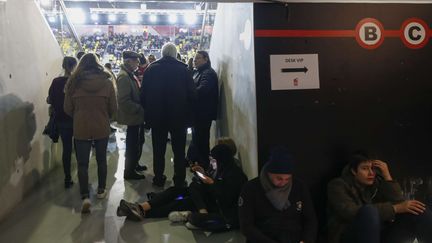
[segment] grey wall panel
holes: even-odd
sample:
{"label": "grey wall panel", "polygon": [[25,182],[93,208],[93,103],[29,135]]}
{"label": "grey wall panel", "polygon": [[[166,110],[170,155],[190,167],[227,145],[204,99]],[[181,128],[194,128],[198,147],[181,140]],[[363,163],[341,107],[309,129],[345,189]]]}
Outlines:
{"label": "grey wall panel", "polygon": [[223,3],[219,4],[214,27],[210,51],[212,65],[218,73],[220,85],[220,107],[219,118],[216,125],[216,136],[228,136],[233,138],[237,144],[239,153],[238,155],[242,162],[243,169],[250,179],[257,175],[257,146],[256,123],[256,105],[255,82],[254,63],[253,40],[253,3]]}
{"label": "grey wall panel", "polygon": [[48,106],[45,101],[50,83],[52,78],[60,74],[61,68],[62,53],[46,22],[34,1],[22,0],[14,0],[12,1],[0,2],[0,135],[0,206],[0,220],[11,210],[38,181],[58,163],[60,159],[53,160],[51,155],[51,144],[46,137],[41,134],[48,118]]}

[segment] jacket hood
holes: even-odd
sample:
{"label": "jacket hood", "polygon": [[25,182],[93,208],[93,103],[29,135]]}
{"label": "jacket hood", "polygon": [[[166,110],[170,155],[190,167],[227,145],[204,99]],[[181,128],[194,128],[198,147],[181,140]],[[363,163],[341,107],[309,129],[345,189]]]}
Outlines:
{"label": "jacket hood", "polygon": [[79,86],[82,89],[88,92],[96,92],[103,88],[109,80],[111,77],[111,75],[105,72],[96,73],[92,72],[86,72],[82,74],[82,79]]}
{"label": "jacket hood", "polygon": [[209,62],[206,63],[197,68],[198,71],[200,71],[210,68],[211,66]]}

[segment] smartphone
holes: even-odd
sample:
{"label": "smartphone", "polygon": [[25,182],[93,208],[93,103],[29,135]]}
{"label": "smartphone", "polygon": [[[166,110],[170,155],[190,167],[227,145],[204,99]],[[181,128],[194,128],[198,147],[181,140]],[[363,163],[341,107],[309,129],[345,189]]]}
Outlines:
{"label": "smartphone", "polygon": [[195,171],[195,172],[198,176],[199,177],[202,179],[206,179],[206,176],[202,173],[198,171]]}

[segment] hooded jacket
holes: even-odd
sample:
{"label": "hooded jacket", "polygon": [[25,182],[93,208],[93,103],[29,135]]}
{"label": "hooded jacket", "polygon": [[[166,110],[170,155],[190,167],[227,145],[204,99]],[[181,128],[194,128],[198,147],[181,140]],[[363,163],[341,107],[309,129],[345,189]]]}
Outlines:
{"label": "hooded jacket", "polygon": [[[75,139],[82,140],[107,138],[110,133],[110,118],[113,116],[117,109],[117,103],[116,92],[109,73],[103,72],[89,72],[87,71],[78,77],[79,79],[79,83],[74,91],[70,90],[70,86],[66,85],[64,111],[73,118],[73,135]],[[71,80],[76,82],[78,80]]]}
{"label": "hooded jacket", "polygon": [[393,207],[393,205],[404,200],[403,198],[402,191],[398,183],[394,181],[385,181],[378,175],[374,184],[370,186],[361,185],[356,182],[353,174],[347,166],[343,171],[341,177],[333,179],[328,185],[327,193],[328,197],[327,209],[328,217],[328,232],[329,242],[334,243],[339,242],[342,234],[355,217],[359,209],[366,204],[370,204],[376,207],[379,213],[380,218],[382,222],[390,221],[394,220],[395,214]]}

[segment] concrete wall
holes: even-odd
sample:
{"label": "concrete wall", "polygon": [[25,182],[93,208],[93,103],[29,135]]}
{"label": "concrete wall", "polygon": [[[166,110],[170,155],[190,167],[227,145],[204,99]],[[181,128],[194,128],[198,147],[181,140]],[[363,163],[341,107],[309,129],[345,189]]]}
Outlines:
{"label": "concrete wall", "polygon": [[55,164],[51,158],[51,142],[41,134],[48,118],[46,98],[51,79],[60,74],[61,69],[62,53],[47,24],[33,0],[10,0],[5,2],[0,1],[0,135],[0,221],[24,196]]}
{"label": "concrete wall", "polygon": [[234,139],[237,145],[239,153],[238,156],[242,163],[243,169],[249,178],[254,178],[257,174],[257,167],[258,161],[257,157],[256,106],[255,83],[253,39],[253,3],[222,3],[219,4],[216,16],[210,48],[210,56],[213,68],[218,72],[220,87],[220,107],[219,118],[216,124],[216,136],[228,136]]}

